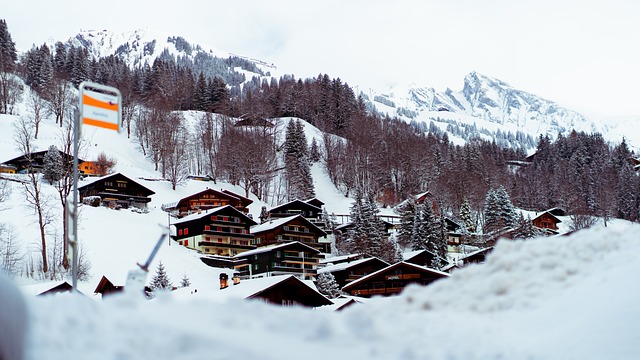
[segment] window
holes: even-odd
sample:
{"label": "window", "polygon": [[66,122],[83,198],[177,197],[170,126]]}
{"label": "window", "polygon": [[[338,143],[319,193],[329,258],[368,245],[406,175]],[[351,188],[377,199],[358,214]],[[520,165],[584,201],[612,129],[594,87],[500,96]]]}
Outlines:
{"label": "window", "polygon": [[254,270],[258,270],[259,268],[258,264],[254,264],[253,267]]}
{"label": "window", "polygon": [[218,220],[218,217],[214,215],[212,217],[211,215],[211,220],[214,221]]}
{"label": "window", "polygon": [[276,258],[280,258],[281,256],[281,252],[280,251],[276,251],[276,255],[275,253]]}
{"label": "window", "polygon": [[183,235],[183,231],[181,228],[179,231],[178,229],[178,233],[179,237],[181,235]]}
{"label": "window", "polygon": [[184,236],[185,235],[188,235],[188,228],[185,228],[183,231]]}
{"label": "window", "polygon": [[185,241],[184,242],[184,246],[188,247],[189,243],[189,241],[187,240]]}
{"label": "window", "polygon": [[205,225],[205,231],[206,231],[210,230],[210,226],[209,225]]}

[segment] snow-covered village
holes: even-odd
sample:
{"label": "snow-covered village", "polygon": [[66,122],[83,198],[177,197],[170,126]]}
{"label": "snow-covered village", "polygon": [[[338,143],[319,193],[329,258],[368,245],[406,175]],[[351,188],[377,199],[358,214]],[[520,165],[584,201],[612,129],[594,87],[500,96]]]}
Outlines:
{"label": "snow-covered village", "polygon": [[463,87],[441,91],[413,85],[379,93],[349,85],[347,75],[298,78],[269,62],[205,47],[176,34],[167,35],[148,31],[83,30],[70,38],[55,39],[24,49],[16,47],[11,22],[0,19],[0,303],[0,360],[45,359],[242,359],[638,359],[640,292],[635,276],[640,270],[640,240],[640,117],[601,121],[474,70],[465,75]]}

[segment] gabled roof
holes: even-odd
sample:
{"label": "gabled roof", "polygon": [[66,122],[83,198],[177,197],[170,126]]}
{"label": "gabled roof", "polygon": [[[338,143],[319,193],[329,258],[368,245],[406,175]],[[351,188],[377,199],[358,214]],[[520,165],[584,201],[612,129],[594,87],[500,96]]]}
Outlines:
{"label": "gabled roof", "polygon": [[296,277],[297,276],[290,275],[282,280],[255,293],[245,298],[250,299],[259,298],[273,288],[280,286],[285,286],[289,288],[297,285],[298,289],[295,293],[296,295],[310,297],[309,301],[313,302],[305,305],[315,307],[334,304],[334,303],[320,293],[318,291],[315,287],[310,286]]}
{"label": "gabled roof", "polygon": [[320,208],[325,205],[325,203],[317,198],[315,196],[314,198],[308,199],[303,202],[305,202],[312,205],[317,207]]}
{"label": "gabled roof", "polygon": [[321,236],[327,236],[326,232],[321,229],[301,215],[294,215],[288,217],[270,220],[262,224],[255,226],[250,229],[250,234],[255,234],[263,232],[272,230],[281,226],[283,226],[292,221],[299,218],[303,222],[323,235]]}
{"label": "gabled roof", "polygon": [[425,267],[402,261],[401,261],[385,268],[355,280],[343,287],[343,291],[346,291],[351,288],[359,284],[367,281],[372,278],[381,274],[392,270],[396,268],[404,265],[415,269],[422,272],[426,272],[431,273],[445,277],[449,277],[451,274],[437,270]]}
{"label": "gabled roof", "polygon": [[320,253],[320,251],[303,243],[296,241],[286,243],[282,244],[274,245],[263,246],[252,250],[242,252],[232,257],[235,259],[239,259],[261,253],[285,249],[289,247],[296,246],[300,246],[306,248],[310,252],[316,253]]}
{"label": "gabled roof", "polygon": [[334,272],[339,271],[347,270],[356,266],[364,264],[370,262],[376,262],[382,264],[386,267],[390,265],[386,262],[376,257],[367,258],[356,260],[349,262],[343,262],[336,264],[332,265],[328,265],[322,268],[318,269],[318,274],[327,272],[330,273]]}
{"label": "gabled roof", "polygon": [[202,211],[201,213],[197,213],[186,216],[170,224],[173,225],[180,224],[200,219],[209,216],[218,214],[229,211],[233,213],[238,216],[242,217],[251,225],[257,224],[254,220],[250,218],[242,212],[230,205],[223,206]]}
{"label": "gabled roof", "polygon": [[92,178],[86,181],[83,185],[78,187],[78,191],[79,190],[83,189],[93,184],[113,178],[123,178],[131,182],[136,184],[142,188],[147,193],[146,196],[149,196],[155,194],[155,192],[126,176],[121,173],[116,173],[108,175],[102,177]]}
{"label": "gabled roof", "polygon": [[317,211],[322,211],[322,209],[321,208],[301,200],[295,199],[295,200],[279,205],[269,210],[270,213],[278,213],[278,211],[283,209],[285,208],[292,207],[289,205],[298,205],[302,206],[299,208],[310,208]]}
{"label": "gabled roof", "polygon": [[542,212],[538,215],[532,219],[532,221],[543,216],[543,215],[547,214],[551,217],[557,222],[555,223],[561,223],[562,221],[557,217],[550,212],[549,211],[546,211]]}
{"label": "gabled roof", "polygon": [[242,200],[248,204],[246,205],[248,205],[254,202],[250,199],[241,195],[226,189],[222,189],[222,192],[226,194]]}

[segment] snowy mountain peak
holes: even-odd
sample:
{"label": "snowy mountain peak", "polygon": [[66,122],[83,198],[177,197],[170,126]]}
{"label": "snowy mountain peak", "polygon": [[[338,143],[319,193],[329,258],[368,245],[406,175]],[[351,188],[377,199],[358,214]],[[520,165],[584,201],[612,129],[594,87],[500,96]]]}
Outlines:
{"label": "snowy mountain peak", "polygon": [[373,100],[376,110],[417,123],[434,124],[429,126],[429,130],[448,132],[450,136],[465,141],[472,137],[483,137],[500,141],[501,136],[505,138],[503,145],[530,148],[535,145],[535,139],[541,134],[555,137],[558,133],[567,134],[573,130],[589,132],[601,132],[602,126],[575,111],[564,108],[554,102],[515,88],[504,81],[473,71],[465,76],[462,90],[447,89],[441,92],[429,87],[418,87],[394,88],[392,92],[377,95]]}

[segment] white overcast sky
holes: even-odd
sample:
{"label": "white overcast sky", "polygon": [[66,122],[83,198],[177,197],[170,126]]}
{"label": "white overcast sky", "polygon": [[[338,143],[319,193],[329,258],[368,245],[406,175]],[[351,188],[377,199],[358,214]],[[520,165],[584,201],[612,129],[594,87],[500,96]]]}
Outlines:
{"label": "white overcast sky", "polygon": [[52,39],[65,40],[82,30],[105,29],[120,32],[147,29],[182,36],[191,42],[274,63],[280,71],[304,78],[324,73],[341,79],[360,91],[371,89],[381,92],[394,85],[416,84],[443,90],[447,87],[457,90],[461,89],[465,75],[473,70],[502,80],[519,89],[530,92],[587,114],[640,115],[640,0],[581,1],[559,0],[518,1],[510,0],[369,0],[365,1],[331,0],[315,1],[293,0],[214,0],[97,1],[61,0],[50,1],[0,0],[0,17],[6,20],[13,39],[21,50]]}

